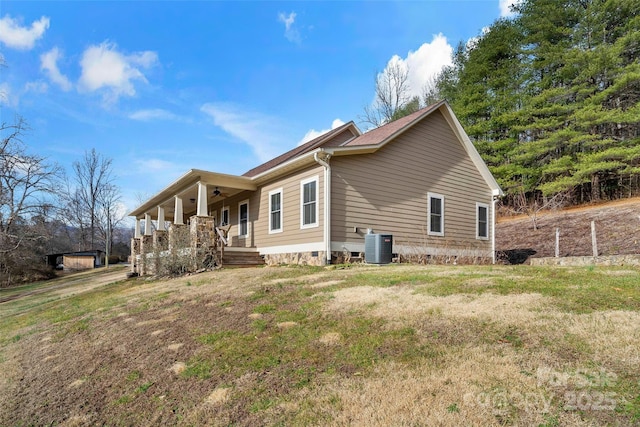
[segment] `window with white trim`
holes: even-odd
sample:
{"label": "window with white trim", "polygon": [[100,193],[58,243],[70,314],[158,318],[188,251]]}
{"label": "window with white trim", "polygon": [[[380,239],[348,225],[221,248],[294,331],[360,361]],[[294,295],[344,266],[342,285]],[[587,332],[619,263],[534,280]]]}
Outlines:
{"label": "window with white trim", "polygon": [[428,235],[439,236],[444,236],[444,196],[436,193],[428,193],[428,205],[427,209],[428,229]]}
{"label": "window with white trim", "polygon": [[221,219],[220,224],[221,226],[225,226],[229,224],[229,207],[223,207],[221,211]]}
{"label": "window with white trim", "polygon": [[476,203],[476,239],[488,239],[489,235],[489,206],[486,204]]}
{"label": "window with white trim", "polygon": [[318,205],[317,201],[318,187],[318,176],[301,181],[301,228],[309,228],[318,226]]}
{"label": "window with white trim", "polygon": [[239,202],[238,209],[238,237],[246,237],[248,234],[249,205],[249,201]]}
{"label": "window with white trim", "polygon": [[283,231],[282,214],[283,188],[278,188],[280,189],[273,190],[269,192],[269,233],[277,233]]}

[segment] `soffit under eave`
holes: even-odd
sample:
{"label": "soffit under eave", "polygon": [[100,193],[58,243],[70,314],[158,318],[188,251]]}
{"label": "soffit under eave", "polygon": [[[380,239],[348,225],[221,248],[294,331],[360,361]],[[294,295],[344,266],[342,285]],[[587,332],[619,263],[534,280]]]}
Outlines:
{"label": "soffit under eave", "polygon": [[129,216],[133,216],[137,218],[141,218],[148,213],[155,216],[158,205],[172,211],[174,204],[174,197],[177,196],[188,199],[197,197],[197,186],[198,182],[202,182],[209,187],[217,187],[234,189],[255,191],[258,186],[246,177],[223,174],[201,170],[192,169],[180,178],[160,192],[129,213]]}
{"label": "soffit under eave", "polygon": [[128,216],[142,217],[145,213],[149,213],[154,210],[159,206],[166,205],[171,200],[172,202],[174,195],[182,195],[187,192],[189,188],[197,184],[197,179],[192,178],[187,182],[182,182],[178,181],[158,193],[130,212]]}

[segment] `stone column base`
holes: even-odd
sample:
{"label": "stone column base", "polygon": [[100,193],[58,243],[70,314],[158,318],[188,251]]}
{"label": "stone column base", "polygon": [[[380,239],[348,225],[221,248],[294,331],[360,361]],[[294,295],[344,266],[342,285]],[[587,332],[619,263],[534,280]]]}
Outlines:
{"label": "stone column base", "polygon": [[130,259],[131,272],[140,274],[138,267],[139,256],[141,252],[140,249],[141,241],[140,243],[140,238],[132,238],[131,241],[131,261]]}

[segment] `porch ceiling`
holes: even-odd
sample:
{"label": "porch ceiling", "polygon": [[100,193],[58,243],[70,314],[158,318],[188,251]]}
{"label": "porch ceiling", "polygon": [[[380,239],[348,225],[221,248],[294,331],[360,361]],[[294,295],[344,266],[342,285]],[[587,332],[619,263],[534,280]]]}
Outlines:
{"label": "porch ceiling", "polygon": [[[256,191],[257,185],[248,177],[224,174],[196,169],[191,170],[157,194],[132,211],[129,215],[137,218],[141,218],[147,213],[151,215],[153,220],[157,218],[157,207],[160,206],[165,209],[165,215],[167,219],[172,218],[174,210],[174,196],[180,196],[183,200],[184,214],[195,213],[197,196],[197,183],[201,182],[206,185],[210,203],[217,201],[219,197],[213,198],[212,193],[217,186],[222,193],[230,196],[245,190]],[[190,199],[194,199],[193,204]]]}

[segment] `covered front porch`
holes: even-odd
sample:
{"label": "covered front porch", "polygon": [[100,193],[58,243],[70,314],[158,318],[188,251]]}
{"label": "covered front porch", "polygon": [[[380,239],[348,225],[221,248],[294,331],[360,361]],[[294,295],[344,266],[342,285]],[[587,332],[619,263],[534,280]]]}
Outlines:
{"label": "covered front porch", "polygon": [[[230,219],[217,218],[210,206],[244,191],[255,191],[257,188],[250,178],[192,169],[172,184],[131,212],[130,216],[135,216],[134,235],[131,246],[131,272],[140,275],[167,273],[178,273],[223,265],[225,247],[233,252],[227,235],[230,227]],[[251,248],[244,248],[242,252],[251,252]]]}

